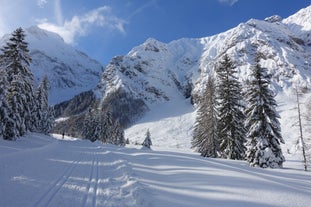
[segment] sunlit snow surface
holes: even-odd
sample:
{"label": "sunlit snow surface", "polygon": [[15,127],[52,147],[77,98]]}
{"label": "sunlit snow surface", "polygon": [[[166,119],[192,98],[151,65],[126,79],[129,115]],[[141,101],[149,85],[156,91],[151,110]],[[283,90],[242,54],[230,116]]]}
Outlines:
{"label": "sunlit snow surface", "polygon": [[[156,105],[137,123],[125,131],[125,135],[132,143],[126,147],[118,147],[110,145],[104,145],[99,142],[92,143],[88,141],[66,136],[62,140],[62,135],[54,135],[50,137],[38,134],[30,134],[13,142],[0,140],[0,206],[10,207],[71,206],[98,206],[109,207],[138,206],[143,207],[150,206],[155,207],[212,206],[251,206],[266,207],[270,206],[283,207],[309,207],[311,202],[311,173],[303,171],[301,151],[295,147],[295,141],[298,137],[298,129],[291,125],[296,118],[295,97],[292,93],[277,95],[278,109],[282,117],[281,121],[283,134],[286,144],[281,146],[286,159],[283,169],[263,169],[249,167],[245,161],[235,161],[219,159],[204,158],[193,152],[190,146],[195,115],[195,111],[189,100],[180,100],[161,105]],[[153,142],[152,150],[141,149],[141,144],[148,128]]]}
{"label": "sunlit snow surface", "polygon": [[[110,145],[104,145],[99,142],[92,143],[88,141],[59,135],[52,137],[36,134],[30,134],[13,142],[0,140],[0,207],[68,207],[72,206],[91,207],[99,206],[110,207],[138,206],[143,207],[197,207],[234,206],[271,207],[309,207],[311,203],[311,173],[303,171],[301,151],[296,144],[300,132],[295,125],[297,118],[295,95],[292,90],[293,83],[310,86],[309,56],[310,46],[296,45],[297,49],[285,47],[290,35],[306,38],[307,33],[296,31],[299,25],[309,29],[304,22],[295,22],[296,16],[283,21],[284,25],[277,23],[273,24],[252,20],[224,33],[211,37],[193,40],[182,39],[169,44],[169,49],[158,55],[156,61],[150,61],[150,74],[156,77],[148,80],[151,86],[155,85],[170,98],[169,102],[153,100],[158,104],[149,104],[150,110],[138,121],[124,132],[131,144],[126,147],[118,147]],[[188,100],[183,99],[173,88],[164,66],[170,65],[177,78],[187,74],[195,81],[194,92],[204,88],[204,79],[210,68],[209,62],[219,53],[219,49],[228,42],[235,42],[236,46],[227,51],[234,56],[243,55],[238,59],[241,64],[239,77],[243,81],[247,77],[250,59],[247,53],[252,50],[244,41],[247,36],[251,42],[256,43],[259,38],[270,44],[261,44],[260,49],[270,55],[270,59],[263,61],[263,66],[271,69],[270,73],[275,74],[274,86],[278,94],[276,98],[281,118],[282,133],[285,143],[282,148],[286,161],[283,169],[265,169],[248,167],[246,161],[238,161],[204,158],[193,152],[191,148],[191,140],[195,115],[195,110]],[[151,132],[152,150],[140,149],[147,129]],[[191,69],[201,67],[203,76],[199,77],[198,70],[188,74],[186,68],[187,63]],[[146,76],[140,75],[136,81],[130,82],[133,90]],[[153,58],[154,54],[148,53],[138,54],[142,57]],[[137,47],[129,55],[136,56],[139,51]],[[280,41],[270,42],[270,36],[279,38]],[[189,52],[183,57],[179,52],[184,50]],[[262,31],[273,31],[267,37]],[[166,51],[171,51],[178,56],[170,56]],[[308,94],[301,98],[303,103],[308,98]],[[202,46],[211,45],[205,48],[198,47],[198,40]],[[157,83],[156,78],[162,78],[162,84]],[[195,60],[196,56],[198,61],[186,62],[181,60]],[[145,94],[147,98],[154,98],[149,94]],[[286,66],[287,61],[293,63]],[[178,67],[173,68],[176,62]],[[174,60],[181,55],[180,59]]]}
{"label": "sunlit snow surface", "polygon": [[135,144],[141,144],[145,137],[146,132],[149,129],[154,148],[157,148],[169,150],[178,150],[189,151],[191,146],[190,144],[192,135],[194,120],[195,122],[195,112],[193,107],[190,103],[190,100],[181,100],[155,105],[145,116],[131,127],[125,131],[125,136],[129,139],[130,143]]}
{"label": "sunlit snow surface", "polygon": [[38,134],[31,134],[14,142],[0,140],[0,206],[10,207],[73,206],[102,206],[106,207],[113,206],[152,206],[156,207],[209,206],[255,206],[306,207],[311,205],[311,172],[304,172],[300,161],[288,159],[284,169],[262,169],[248,167],[246,162],[204,158],[194,153],[175,150],[175,152],[164,150],[144,150],[137,146],[120,147],[66,137],[64,141],[59,134],[54,138]]}

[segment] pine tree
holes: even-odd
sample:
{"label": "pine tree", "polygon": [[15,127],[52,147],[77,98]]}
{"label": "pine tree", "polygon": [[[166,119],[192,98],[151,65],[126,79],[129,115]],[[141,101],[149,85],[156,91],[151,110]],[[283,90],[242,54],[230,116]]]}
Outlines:
{"label": "pine tree", "polygon": [[[6,95],[6,99],[8,102],[9,107],[8,111],[8,115],[10,119],[10,121],[4,123],[7,131],[6,132],[7,135],[4,137],[7,139],[14,139],[17,137],[23,136],[27,131],[26,123],[26,119],[30,119],[29,115],[30,111],[26,109],[25,104],[26,106],[27,102],[23,93],[21,84],[22,80],[18,78],[15,78],[11,81],[11,84],[8,89],[8,91]],[[11,137],[7,136],[10,134]],[[19,75],[14,76],[18,77]],[[10,122],[14,122],[14,124],[12,123]]]}
{"label": "pine tree", "polygon": [[94,107],[89,109],[85,117],[83,131],[83,136],[93,142],[97,140],[101,141],[102,143],[106,143],[113,144],[113,140],[111,139],[112,125],[111,115],[109,112],[102,109],[96,105]]}
{"label": "pine tree", "polygon": [[217,124],[218,120],[217,113],[216,105],[217,107],[216,98],[216,89],[215,82],[214,78],[210,75],[208,79],[206,87],[203,96],[200,101],[195,124],[192,142],[192,147],[204,157],[218,157],[219,152],[219,148]]}
{"label": "pine tree", "polygon": [[82,135],[84,139],[89,139],[89,135],[88,135],[90,127],[91,119],[91,114],[90,109],[91,111],[90,107],[87,112],[85,114],[83,124],[82,131]]}
{"label": "pine tree", "polygon": [[9,117],[8,116],[8,106],[9,108],[7,101],[5,97],[7,92],[8,81],[7,80],[6,72],[5,70],[0,68],[0,138],[3,134],[4,128],[5,124],[4,124]]}
{"label": "pine tree", "polygon": [[43,126],[43,132],[45,133],[49,133],[52,129],[54,127],[55,121],[55,114],[54,107],[50,106],[49,108],[48,106],[47,117],[45,124]]}
{"label": "pine tree", "polygon": [[88,111],[85,116],[84,123],[83,127],[82,134],[85,138],[93,142],[99,139],[99,123],[97,114],[95,109],[89,108]]}
{"label": "pine tree", "polygon": [[120,124],[118,120],[114,121],[110,109],[103,109],[97,106],[93,107],[95,108],[90,108],[86,114],[85,117],[84,121],[83,132],[82,133],[85,138],[90,140],[93,142],[97,140],[101,141],[103,143],[108,144],[112,144],[122,146],[126,145],[125,144],[124,131]]}
{"label": "pine tree", "polygon": [[219,136],[221,157],[229,159],[236,159],[241,160],[245,158],[245,154],[246,148],[244,145],[246,141],[246,131],[244,125],[245,116],[242,111],[243,109],[241,91],[241,86],[236,76],[237,71],[234,64],[231,60],[227,54],[225,54],[220,62],[216,67],[216,73],[218,82],[217,89],[219,120],[218,124],[219,130]]}
{"label": "pine tree", "polygon": [[102,112],[101,115],[102,119],[101,120],[101,137],[100,139],[103,143],[114,144],[114,140],[112,135],[113,131],[113,121],[112,114],[110,108],[106,108],[108,109],[102,109],[101,112]]}
{"label": "pine tree", "polygon": [[33,121],[33,123],[36,127],[36,131],[44,133],[47,134],[50,130],[53,124],[54,120],[52,110],[53,109],[49,107],[48,102],[48,97],[49,83],[47,77],[48,76],[44,76],[37,90],[35,95],[37,104],[36,111]]}
{"label": "pine tree", "polygon": [[28,48],[28,43],[25,42],[25,36],[24,32],[21,28],[17,28],[12,34],[12,36],[3,48],[1,49],[2,53],[0,57],[1,68],[5,70],[7,75],[7,80],[9,84],[6,93],[5,98],[9,106],[8,115],[8,121],[4,123],[6,132],[5,139],[13,139],[16,137],[24,135],[27,131],[33,129],[32,120],[36,105],[35,102],[33,88],[33,75],[29,68],[31,61]]}
{"label": "pine tree", "polygon": [[151,137],[151,135],[149,129],[148,129],[146,133],[145,140],[144,138],[143,144],[142,142],[143,147],[149,148],[149,150],[152,144]]}
{"label": "pine tree", "polygon": [[282,167],[282,165],[285,160],[279,143],[285,143],[281,135],[281,131],[280,124],[278,120],[280,117],[276,110],[277,104],[275,100],[273,91],[269,88],[270,82],[270,77],[267,73],[267,69],[260,66],[260,60],[262,56],[259,52],[255,59],[255,64],[252,68],[252,78],[250,81],[248,86],[247,99],[248,104],[245,111],[246,115],[246,128],[248,129],[247,156],[247,160],[251,166],[258,166],[264,168],[269,167],[273,168]]}
{"label": "pine tree", "polygon": [[120,124],[118,120],[116,120],[115,122],[114,120],[112,131],[111,137],[112,137],[114,141],[113,140],[113,144],[120,146],[125,146],[126,142],[124,135],[124,131]]}

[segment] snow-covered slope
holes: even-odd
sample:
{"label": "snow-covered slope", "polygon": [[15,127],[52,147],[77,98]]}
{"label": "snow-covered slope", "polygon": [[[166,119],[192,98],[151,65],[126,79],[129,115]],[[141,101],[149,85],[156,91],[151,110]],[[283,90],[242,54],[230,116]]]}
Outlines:
{"label": "snow-covered slope", "polygon": [[264,169],[248,167],[246,161],[237,161],[205,158],[193,153],[161,151],[154,151],[131,148],[122,148],[110,145],[104,145],[98,142],[92,143],[86,140],[77,140],[67,137],[62,141],[60,136],[56,136],[59,140],[39,134],[31,134],[14,142],[0,140],[0,206],[11,207],[47,207],[72,206],[93,207],[97,206],[112,207],[198,207],[231,206],[240,207],[244,206],[261,207],[306,207],[310,206],[311,199],[310,195],[311,185],[310,172],[304,172],[295,160],[288,160],[285,164],[284,169]]}
{"label": "snow-covered slope", "polygon": [[[297,85],[305,90],[306,96],[310,93],[311,81],[311,48],[309,38],[311,20],[310,15],[311,5],[284,20],[278,16],[269,17],[264,20],[252,19],[225,32],[213,36],[194,39],[183,38],[166,44],[150,38],[144,43],[132,49],[127,55],[115,57],[106,68],[97,91],[102,94],[103,100],[116,91],[121,89],[131,96],[143,101],[149,110],[142,119],[126,130],[126,133],[133,142],[141,142],[148,127],[156,145],[163,145],[167,143],[162,139],[173,140],[172,146],[189,148],[193,123],[195,115],[195,108],[189,103],[192,101],[196,102],[196,98],[201,94],[208,76],[214,69],[215,65],[224,53],[228,54],[234,61],[238,69],[241,82],[245,83],[250,73],[250,68],[254,61],[254,57],[257,51],[263,53],[264,57],[260,64],[267,68],[272,77],[273,88],[278,95],[277,99],[280,106],[282,121],[282,128],[286,128],[283,134],[287,137],[286,131],[295,131],[284,125],[293,121],[293,114],[288,116],[288,112],[293,106],[292,102],[295,98],[292,88]],[[292,145],[297,136],[284,138]],[[153,115],[163,117],[160,119],[154,119]],[[173,128],[179,128],[179,134],[177,134]],[[292,147],[285,146],[284,150]],[[131,109],[131,104],[127,107]]]}
{"label": "snow-covered slope", "polygon": [[[55,104],[69,99],[81,92],[95,88],[96,84],[99,80],[100,75],[103,71],[102,65],[97,61],[90,58],[85,54],[75,49],[71,46],[65,43],[61,37],[54,33],[43,30],[35,26],[25,29],[26,33],[26,40],[29,44],[30,54],[32,58],[31,70],[34,74],[36,85],[40,82],[43,76],[46,74],[50,82],[51,89],[50,90],[50,103]],[[10,36],[6,34],[0,41],[0,45],[3,45]]]}
{"label": "snow-covered slope", "polygon": [[106,68],[99,87],[104,94],[104,97],[118,88],[122,88],[129,93],[131,93],[134,97],[143,99],[149,106],[155,103],[167,102],[167,101],[182,97],[190,97],[191,87],[191,83],[187,82],[192,75],[192,71],[196,69],[197,63],[203,48],[201,44],[196,40],[186,40],[182,43],[180,43],[182,40],[168,44],[162,43],[154,39],[148,39],[145,43],[131,50],[128,55],[115,57]]}
{"label": "snow-covered slope", "polygon": [[126,56],[115,57],[107,67],[105,74],[110,74],[110,76],[103,76],[101,83],[102,92],[106,95],[117,88],[121,87],[150,104],[168,101],[181,96],[189,97],[190,93],[194,95],[201,91],[209,73],[214,70],[214,65],[224,53],[228,53],[235,62],[240,72],[240,80],[245,81],[248,77],[249,69],[254,60],[254,56],[257,51],[262,52],[266,58],[262,62],[262,66],[268,68],[270,73],[273,74],[273,80],[278,91],[286,90],[294,82],[298,82],[304,86],[310,86],[310,78],[311,55],[310,51],[311,47],[299,36],[297,32],[293,32],[288,25],[279,21],[274,22],[252,19],[226,32],[214,36],[197,39],[180,39],[166,44],[153,39],[149,39],[141,45],[131,50]]}
{"label": "snow-covered slope", "polygon": [[309,46],[310,46],[311,42],[311,37],[310,33],[311,27],[311,20],[310,22],[311,14],[311,8],[309,5],[309,7],[302,9],[295,14],[291,16],[284,20],[283,19],[283,23],[287,25],[293,33],[294,33],[298,36],[304,39]]}

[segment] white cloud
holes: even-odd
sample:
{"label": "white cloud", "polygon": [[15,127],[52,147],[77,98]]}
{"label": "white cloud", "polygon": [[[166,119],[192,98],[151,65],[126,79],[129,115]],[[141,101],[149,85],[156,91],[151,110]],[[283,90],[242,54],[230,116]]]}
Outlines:
{"label": "white cloud", "polygon": [[220,3],[230,5],[231,6],[238,2],[238,0],[218,0]]}
{"label": "white cloud", "polygon": [[[111,11],[110,7],[104,6],[91,11],[83,15],[78,16],[78,15],[74,16],[71,20],[66,20],[61,23],[61,21],[56,24],[51,23],[47,21],[41,22],[38,26],[43,29],[57,33],[62,36],[65,42],[72,44],[75,42],[76,37],[86,35],[92,26],[102,27],[111,30],[116,30],[122,33],[126,33],[125,32],[124,26],[126,22],[110,13]],[[56,15],[56,19],[62,19],[61,14],[56,12],[59,16]],[[61,11],[61,8],[59,7],[58,11]]]}
{"label": "white cloud", "polygon": [[47,0],[37,0],[37,5],[41,8],[42,8],[48,3]]}

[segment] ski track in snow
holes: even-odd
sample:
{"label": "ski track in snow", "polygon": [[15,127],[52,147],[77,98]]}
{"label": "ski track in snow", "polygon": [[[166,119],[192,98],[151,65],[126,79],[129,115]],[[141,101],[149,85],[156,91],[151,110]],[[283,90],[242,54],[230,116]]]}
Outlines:
{"label": "ski track in snow", "polygon": [[93,153],[92,156],[92,164],[90,174],[87,185],[87,189],[86,192],[88,192],[84,195],[83,202],[83,207],[86,206],[95,206],[97,190],[98,180],[98,168],[99,164],[98,159],[96,153]]}
{"label": "ski track in snow", "polygon": [[81,161],[75,160],[76,161],[72,161],[68,167],[53,184],[49,186],[49,188],[39,199],[33,206],[35,207],[44,206],[48,206],[55,196],[68,180],[72,174],[72,173],[79,163]]}
{"label": "ski track in snow", "polygon": [[[0,151],[4,148],[6,153],[1,153],[0,160],[0,184],[5,187],[0,189],[0,206],[23,206],[36,207],[67,206],[79,206],[83,207],[110,206],[138,206],[135,191],[139,189],[137,185],[137,181],[131,175],[131,168],[126,160],[122,158],[124,155],[118,156],[112,152],[113,148],[99,144],[94,144],[87,141],[76,141],[56,140],[50,141],[43,146],[35,146],[27,149],[15,147],[10,147],[10,144],[19,144],[12,142],[4,142],[7,146],[0,147]],[[14,164],[15,159],[25,161],[25,165]],[[15,187],[20,189],[19,193],[14,192]],[[16,199],[12,196],[13,192],[18,195]]]}
{"label": "ski track in snow", "polygon": [[297,167],[297,160],[289,160],[287,166],[283,169],[264,169],[247,167],[247,162],[218,159],[201,158],[198,154],[166,151],[161,150],[157,151],[104,145],[99,142],[92,143],[85,140],[59,140],[39,134],[32,134],[15,142],[0,141],[0,206],[7,207],[96,207],[184,207],[188,206],[205,207],[223,206],[288,207],[308,207],[311,202],[311,180],[310,172],[305,172]]}

